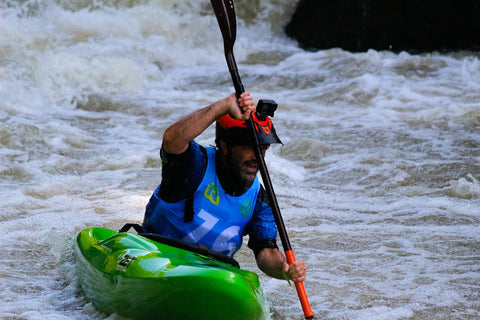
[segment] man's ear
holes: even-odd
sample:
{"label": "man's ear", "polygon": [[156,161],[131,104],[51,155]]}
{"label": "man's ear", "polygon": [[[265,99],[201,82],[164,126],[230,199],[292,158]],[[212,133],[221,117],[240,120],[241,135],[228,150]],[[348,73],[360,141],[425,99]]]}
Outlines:
{"label": "man's ear", "polygon": [[228,144],[223,140],[219,140],[219,148],[220,152],[224,155],[228,155]]}

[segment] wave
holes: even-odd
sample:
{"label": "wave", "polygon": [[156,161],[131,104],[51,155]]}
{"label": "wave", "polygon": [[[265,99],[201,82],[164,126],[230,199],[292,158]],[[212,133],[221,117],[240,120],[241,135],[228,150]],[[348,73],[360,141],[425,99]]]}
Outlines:
{"label": "wave", "polygon": [[[177,83],[172,73],[191,72],[183,69],[220,64],[223,69],[223,46],[217,23],[209,2],[154,0],[150,1],[106,0],[81,0],[13,1],[4,2],[1,14],[2,24],[0,60],[2,64],[1,71],[4,79],[0,109],[9,113],[22,112],[34,112],[47,106],[54,108],[73,109],[80,103],[86,103],[89,96],[96,95],[121,96],[142,95],[146,83],[158,83],[159,87],[174,88]],[[281,31],[294,6],[286,1],[238,1],[236,5],[238,16],[238,36],[235,51],[239,61],[246,60],[249,55],[258,60],[264,55],[255,52],[267,50],[276,52],[275,42],[286,41]],[[165,74],[175,68],[179,70]]]}

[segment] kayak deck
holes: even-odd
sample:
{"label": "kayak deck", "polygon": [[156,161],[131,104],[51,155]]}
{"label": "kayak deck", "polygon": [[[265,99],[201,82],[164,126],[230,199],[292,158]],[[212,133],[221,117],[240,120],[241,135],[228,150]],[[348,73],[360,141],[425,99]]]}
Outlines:
{"label": "kayak deck", "polygon": [[109,314],[114,313],[130,318],[141,319],[240,319],[265,319],[268,311],[264,301],[258,278],[256,274],[196,253],[154,241],[143,236],[124,232],[119,233],[105,228],[88,228],[79,233],[75,246],[77,261],[76,266],[80,284],[87,300],[92,302],[96,308]]}

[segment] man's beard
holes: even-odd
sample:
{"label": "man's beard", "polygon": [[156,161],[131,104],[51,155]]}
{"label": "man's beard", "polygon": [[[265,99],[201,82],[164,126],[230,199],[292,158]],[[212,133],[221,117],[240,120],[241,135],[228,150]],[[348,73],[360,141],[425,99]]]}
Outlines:
{"label": "man's beard", "polygon": [[244,161],[243,162],[237,161],[232,157],[231,152],[224,156],[225,173],[228,177],[229,182],[228,184],[234,190],[229,190],[236,194],[241,194],[248,190],[252,184],[256,177],[258,172],[258,161],[255,159]]}
{"label": "man's beard", "polygon": [[258,161],[254,159],[255,160],[249,160],[239,164],[237,171],[239,174],[240,179],[245,183],[252,184],[258,172]]}
{"label": "man's beard", "polygon": [[257,174],[258,170],[258,161],[254,159],[242,162],[236,161],[232,158],[230,154],[226,156],[226,158],[230,171],[234,179],[244,186],[250,186],[253,182]]}

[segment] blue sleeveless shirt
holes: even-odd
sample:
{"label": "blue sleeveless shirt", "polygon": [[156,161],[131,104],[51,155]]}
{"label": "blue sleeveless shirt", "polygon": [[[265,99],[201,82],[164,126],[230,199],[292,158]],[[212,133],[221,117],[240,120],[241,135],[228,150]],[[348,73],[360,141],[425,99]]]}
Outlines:
{"label": "blue sleeveless shirt", "polygon": [[221,252],[231,257],[240,249],[242,242],[243,230],[252,217],[255,204],[260,187],[260,183],[256,177],[250,188],[243,194],[239,196],[232,196],[227,194],[222,187],[215,170],[215,148],[209,146],[207,150],[207,166],[205,174],[200,184],[193,195],[193,208],[194,214],[193,221],[184,222],[185,208],[185,199],[178,202],[170,203],[163,200],[158,196],[160,185],[153,195],[158,201],[145,217],[144,224],[152,232],[193,243],[204,245],[213,250]]}

